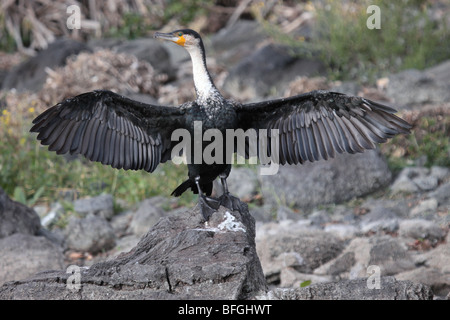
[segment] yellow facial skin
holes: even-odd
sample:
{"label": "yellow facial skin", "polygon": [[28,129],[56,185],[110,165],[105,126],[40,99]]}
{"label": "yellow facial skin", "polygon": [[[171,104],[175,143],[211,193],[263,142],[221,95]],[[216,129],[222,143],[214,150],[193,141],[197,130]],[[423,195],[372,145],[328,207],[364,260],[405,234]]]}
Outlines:
{"label": "yellow facial skin", "polygon": [[182,36],[179,36],[177,41],[174,42],[179,45],[184,47],[186,40],[184,37],[184,35],[180,35]]}

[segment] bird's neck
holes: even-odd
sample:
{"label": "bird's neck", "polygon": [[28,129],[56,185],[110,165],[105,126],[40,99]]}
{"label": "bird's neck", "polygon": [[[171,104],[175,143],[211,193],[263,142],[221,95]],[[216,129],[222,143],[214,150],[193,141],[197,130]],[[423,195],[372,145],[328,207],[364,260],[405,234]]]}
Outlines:
{"label": "bird's neck", "polygon": [[215,86],[208,71],[206,64],[206,60],[204,50],[200,50],[199,48],[194,48],[188,51],[191,57],[192,62],[193,66],[193,76],[197,97],[197,102],[202,102],[212,98],[222,97],[220,93]]}

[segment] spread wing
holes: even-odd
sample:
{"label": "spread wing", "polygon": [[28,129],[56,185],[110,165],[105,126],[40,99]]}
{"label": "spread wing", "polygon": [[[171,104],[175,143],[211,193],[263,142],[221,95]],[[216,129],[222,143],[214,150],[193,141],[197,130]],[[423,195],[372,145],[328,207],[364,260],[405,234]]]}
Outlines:
{"label": "spread wing", "polygon": [[[240,127],[246,130],[250,128],[257,129],[278,129],[279,164],[293,164],[302,163],[307,160],[311,162],[332,157],[337,153],[347,152],[351,153],[362,152],[366,149],[375,148],[375,143],[382,143],[400,133],[409,133],[411,125],[395,115],[396,110],[376,102],[366,99],[334,92],[322,91],[314,91],[297,96],[281,99],[241,105],[236,107]],[[270,139],[268,146],[267,154],[270,155]]]}
{"label": "spread wing", "polygon": [[50,151],[55,151],[59,154],[81,154],[92,161],[96,161],[118,168],[137,170],[142,169],[150,172],[154,171],[158,164],[169,159],[172,146],[170,137],[173,130],[182,126],[184,110],[174,107],[156,106],[134,101],[112,92],[103,90],[85,93],[66,100],[48,109],[33,120],[34,125],[30,131],[39,133],[37,138],[44,145],[48,145]]}

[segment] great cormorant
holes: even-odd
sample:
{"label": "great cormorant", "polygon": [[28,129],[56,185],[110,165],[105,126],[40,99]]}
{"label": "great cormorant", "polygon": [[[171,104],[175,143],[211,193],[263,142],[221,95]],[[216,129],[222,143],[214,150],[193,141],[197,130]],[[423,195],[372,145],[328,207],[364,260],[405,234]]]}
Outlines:
{"label": "great cormorant", "polygon": [[[37,139],[57,153],[81,154],[92,161],[97,161],[112,167],[153,172],[159,163],[172,159],[172,150],[179,141],[172,141],[171,136],[175,129],[184,129],[194,135],[194,122],[201,123],[203,133],[209,129],[216,129],[225,134],[226,129],[268,129],[278,129],[279,164],[294,164],[334,157],[335,153],[353,153],[375,148],[375,143],[381,143],[399,133],[408,133],[411,125],[395,115],[396,110],[371,100],[339,93],[318,90],[286,98],[247,104],[241,104],[224,98],[214,84],[207,69],[203,42],[199,34],[189,28],[168,33],[155,33],[155,38],[171,41],[185,48],[190,53],[197,100],[185,103],[178,107],[153,105],[134,101],[110,91],[102,90],[85,93],[65,100],[50,108],[34,119],[30,132],[39,132]],[[189,188],[195,193],[199,193],[200,210],[206,221],[221,204],[233,210],[240,208],[238,199],[229,194],[226,181],[231,169],[230,162],[205,163],[202,159],[200,163],[188,162],[188,179],[175,189],[171,195],[178,196]],[[221,178],[225,193],[218,199],[210,198],[213,182],[217,177]],[[202,141],[202,151],[207,146],[208,142]]]}

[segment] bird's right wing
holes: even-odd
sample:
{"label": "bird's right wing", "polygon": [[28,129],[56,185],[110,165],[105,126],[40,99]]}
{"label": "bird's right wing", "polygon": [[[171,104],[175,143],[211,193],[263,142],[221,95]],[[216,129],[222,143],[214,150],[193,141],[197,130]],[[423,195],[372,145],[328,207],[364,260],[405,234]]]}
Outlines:
{"label": "bird's right wing", "polygon": [[55,151],[59,154],[81,154],[91,161],[97,161],[119,169],[145,170],[149,172],[154,171],[158,164],[168,160],[173,146],[170,138],[173,130],[182,127],[183,123],[184,110],[174,107],[156,106],[134,101],[112,92],[103,90],[85,93],[66,100],[48,109],[33,120],[34,125],[30,131],[39,133],[37,138],[44,145],[48,145],[50,151]]}

